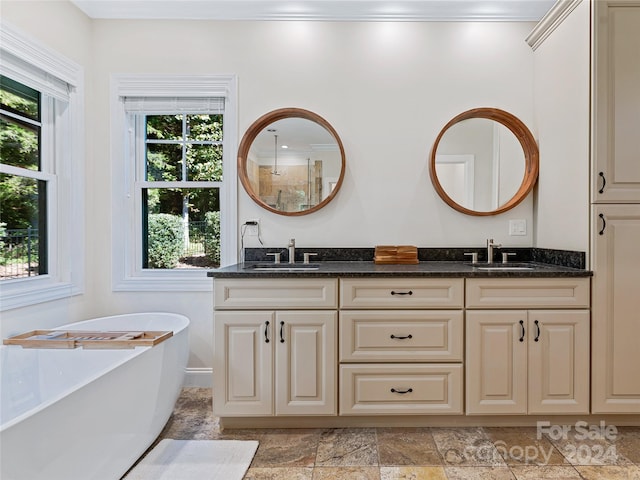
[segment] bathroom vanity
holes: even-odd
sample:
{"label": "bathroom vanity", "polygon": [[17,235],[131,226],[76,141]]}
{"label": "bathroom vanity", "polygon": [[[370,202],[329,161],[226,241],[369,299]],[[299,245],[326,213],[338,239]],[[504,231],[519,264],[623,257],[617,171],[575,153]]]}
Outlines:
{"label": "bathroom vanity", "polygon": [[214,411],[226,426],[374,425],[427,424],[496,424],[535,424],[536,416],[590,414],[590,270],[531,262],[507,265],[441,261],[422,261],[417,265],[377,265],[369,261],[330,262],[270,268],[259,262],[232,266],[208,273],[214,280]]}

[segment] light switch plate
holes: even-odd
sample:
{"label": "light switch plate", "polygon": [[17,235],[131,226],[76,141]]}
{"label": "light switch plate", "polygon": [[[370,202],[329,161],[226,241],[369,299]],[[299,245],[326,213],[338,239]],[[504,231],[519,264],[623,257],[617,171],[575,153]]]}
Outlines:
{"label": "light switch plate", "polygon": [[514,220],[509,220],[509,235],[514,236],[525,236],[527,233],[526,220],[522,219],[518,219]]}

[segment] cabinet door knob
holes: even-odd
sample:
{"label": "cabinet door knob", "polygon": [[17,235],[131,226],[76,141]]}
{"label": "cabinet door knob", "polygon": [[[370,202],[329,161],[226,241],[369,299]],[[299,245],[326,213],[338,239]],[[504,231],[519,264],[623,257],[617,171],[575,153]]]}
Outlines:
{"label": "cabinet door knob", "polygon": [[536,335],[534,339],[535,342],[539,342],[540,332],[541,334],[540,330],[539,321],[535,319],[534,323],[536,327]]}
{"label": "cabinet door knob", "polygon": [[519,322],[521,329],[521,336],[519,339],[520,342],[522,342],[524,341],[525,333],[524,322],[525,321],[521,320]]}
{"label": "cabinet door knob", "polygon": [[283,321],[281,321],[280,324],[280,342],[283,343],[285,342],[284,338],[284,334],[283,329],[284,331],[284,326],[285,322]]}
{"label": "cabinet door knob", "polygon": [[394,388],[389,389],[392,393],[405,394],[413,392],[413,388],[409,388],[405,390],[398,390]]}
{"label": "cabinet door knob", "polygon": [[606,228],[606,221],[604,215],[605,214],[600,213],[599,216],[602,222],[602,227],[600,231],[599,230],[599,235],[604,235],[604,232]]}
{"label": "cabinet door knob", "polygon": [[268,330],[270,323],[269,321],[266,321],[265,324],[264,337],[265,335],[265,343],[269,343],[270,341],[268,337]]}
{"label": "cabinet door knob", "polygon": [[412,335],[411,334],[404,336],[397,336],[393,334],[391,334],[390,337],[392,339],[401,339],[399,340],[407,339],[411,339],[412,337]]}

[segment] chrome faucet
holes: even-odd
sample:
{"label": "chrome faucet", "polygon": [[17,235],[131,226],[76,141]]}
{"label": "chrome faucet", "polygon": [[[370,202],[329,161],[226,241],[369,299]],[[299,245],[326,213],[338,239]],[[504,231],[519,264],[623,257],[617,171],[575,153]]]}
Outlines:
{"label": "chrome faucet", "polygon": [[503,245],[499,244],[495,244],[493,239],[487,239],[487,263],[489,264],[493,263],[493,249],[495,248],[499,248]]}
{"label": "chrome faucet", "polygon": [[288,260],[290,265],[295,263],[295,239],[291,238],[288,246],[289,258]]}

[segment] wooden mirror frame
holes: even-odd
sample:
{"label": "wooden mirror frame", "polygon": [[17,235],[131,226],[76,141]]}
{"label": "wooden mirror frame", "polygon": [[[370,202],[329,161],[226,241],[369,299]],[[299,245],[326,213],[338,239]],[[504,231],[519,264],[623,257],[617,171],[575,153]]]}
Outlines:
{"label": "wooden mirror frame", "polygon": [[[310,214],[326,206],[336,195],[340,188],[344,178],[346,161],[343,145],[335,129],[322,117],[308,110],[297,108],[282,108],[267,113],[256,120],[248,129],[241,140],[238,151],[237,163],[240,180],[245,190],[255,203],[268,211],[285,216],[298,216]],[[335,139],[339,147],[341,158],[341,171],[335,186],[326,198],[313,207],[305,210],[289,212],[278,210],[265,203],[253,189],[249,181],[246,162],[251,146],[257,135],[272,123],[287,118],[300,118],[312,121],[326,129]]]}
{"label": "wooden mirror frame", "polygon": [[[432,183],[437,193],[451,208],[468,215],[479,216],[497,215],[513,208],[523,201],[534,186],[537,180],[539,168],[539,154],[538,147],[532,134],[522,121],[508,112],[494,108],[477,108],[463,112],[452,119],[446,124],[437,137],[433,146],[431,153],[429,168]],[[436,167],[436,155],[439,142],[448,129],[461,121],[475,118],[479,118],[493,120],[503,125],[513,133],[521,144],[524,153],[525,165],[523,180],[518,190],[510,200],[493,211],[478,211],[465,208],[453,200],[445,191],[437,178]]]}

